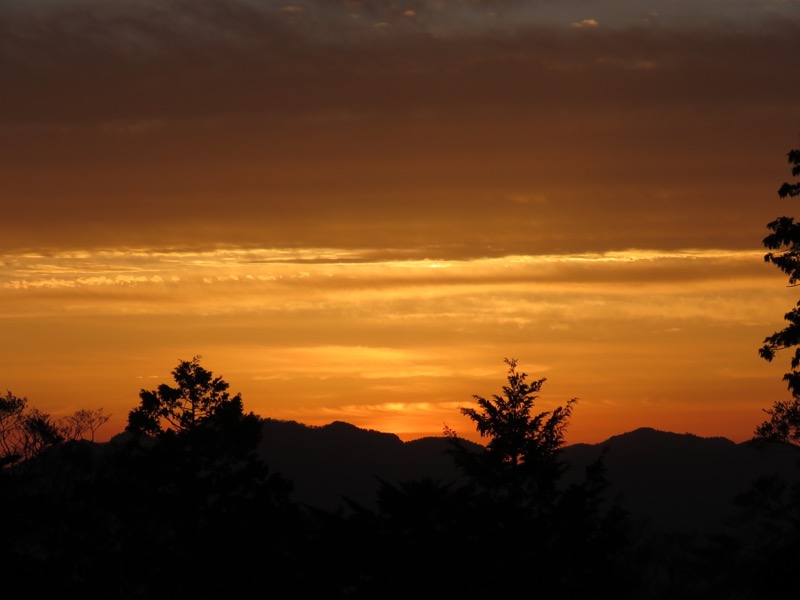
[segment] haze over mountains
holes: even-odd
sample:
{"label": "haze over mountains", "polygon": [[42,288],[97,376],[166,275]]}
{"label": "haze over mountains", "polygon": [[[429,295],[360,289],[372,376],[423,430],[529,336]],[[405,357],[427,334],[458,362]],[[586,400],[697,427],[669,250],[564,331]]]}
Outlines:
{"label": "haze over mountains", "polygon": [[[680,434],[648,428],[640,428],[611,438],[599,444],[578,444],[565,447],[563,457],[569,468],[564,479],[566,483],[580,480],[586,467],[602,455],[609,484],[606,496],[616,499],[643,527],[676,532],[714,533],[727,527],[726,520],[733,512],[735,498],[748,490],[758,477],[777,475],[791,482],[800,478],[800,449],[793,446],[752,442],[736,443],[725,438],[705,438],[686,433]],[[390,483],[422,479],[430,479],[458,486],[463,480],[448,452],[450,441],[443,437],[432,437],[406,442],[393,434],[361,429],[344,422],[334,422],[322,427],[312,427],[294,422],[266,419],[260,451],[270,468],[288,477],[294,484],[293,500],[326,509],[346,508],[349,501],[373,508],[381,479]],[[481,446],[462,441],[480,451]]]}

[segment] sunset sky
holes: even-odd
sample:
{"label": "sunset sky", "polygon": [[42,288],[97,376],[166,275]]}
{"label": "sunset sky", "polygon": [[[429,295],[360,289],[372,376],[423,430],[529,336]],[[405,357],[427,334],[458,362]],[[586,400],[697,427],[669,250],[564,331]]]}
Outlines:
{"label": "sunset sky", "polygon": [[0,392],[9,390],[57,418],[80,408],[102,408],[113,417],[100,433],[103,439],[123,429],[140,391],[168,381],[177,362],[201,355],[201,365],[226,379],[255,414],[320,426],[337,419],[410,438],[442,434],[443,424],[476,441],[474,429],[457,407],[472,405],[472,396],[500,393],[509,356],[533,379],[546,378],[539,405],[543,411],[579,398],[566,441],[595,443],[640,426],[747,440],[774,400],[789,397],[780,376],[789,368],[787,356],[767,364],[756,353],[764,337],[777,330],[800,296],[774,266],[763,263],[766,224],[777,216],[800,214],[794,201],[778,199],[777,189],[792,178],[785,154],[800,143],[800,0],[564,0],[297,0],[1,0],[0,16]]}

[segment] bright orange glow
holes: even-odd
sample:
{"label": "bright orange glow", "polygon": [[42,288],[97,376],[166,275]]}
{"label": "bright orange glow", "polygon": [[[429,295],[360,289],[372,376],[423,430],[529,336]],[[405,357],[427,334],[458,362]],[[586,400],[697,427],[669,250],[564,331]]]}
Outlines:
{"label": "bright orange glow", "polygon": [[[86,251],[46,255],[7,255],[0,291],[6,311],[5,328],[15,343],[2,349],[6,386],[29,395],[32,403],[57,415],[85,406],[101,406],[114,415],[105,435],[119,430],[139,391],[167,380],[176,361],[201,353],[208,368],[225,377],[256,414],[320,425],[337,419],[407,437],[441,434],[445,423],[466,437],[478,439],[457,408],[471,404],[473,395],[499,394],[505,375],[501,358],[514,356],[530,377],[547,377],[541,400],[542,411],[579,397],[569,440],[597,441],[624,430],[645,425],[747,439],[768,398],[781,392],[778,373],[755,355],[756,342],[790,300],[790,292],[763,299],[761,290],[774,279],[760,268],[760,255],[753,252],[689,251],[661,253],[649,250],[575,255],[514,256],[463,260],[366,260],[356,252],[306,248],[291,253],[257,249],[204,252]],[[719,272],[739,274],[721,284]]]}
{"label": "bright orange glow", "polygon": [[439,435],[445,423],[466,437],[476,435],[457,407],[499,391],[505,380],[504,357],[514,358],[531,377],[547,377],[540,402],[543,410],[579,397],[568,440],[594,442],[641,425],[746,440],[764,417],[762,410],[788,394],[780,377],[789,365],[757,358],[762,339],[778,329],[798,295],[762,257],[766,222],[798,208],[775,193],[789,175],[785,153],[797,146],[799,78],[785,76],[796,71],[798,13],[796,3],[742,2],[720,19],[720,3],[670,3],[665,11],[622,10],[614,3],[592,3],[590,15],[571,3],[417,1],[406,12],[391,3],[306,0],[301,7],[249,2],[227,11],[186,2],[52,2],[8,0],[0,9],[5,35],[0,40],[0,81],[14,82],[0,98],[0,386],[28,399],[32,405],[57,415],[100,406],[114,415],[99,435],[121,431],[141,389],[169,381],[171,368],[194,355],[243,394],[246,408],[264,416],[321,425],[337,419],[402,435]]}

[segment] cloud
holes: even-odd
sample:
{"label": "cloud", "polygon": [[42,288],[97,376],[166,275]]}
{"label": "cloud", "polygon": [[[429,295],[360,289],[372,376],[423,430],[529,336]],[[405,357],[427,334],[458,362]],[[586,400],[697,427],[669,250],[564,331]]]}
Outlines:
{"label": "cloud", "polygon": [[578,29],[587,28],[593,28],[599,26],[599,21],[590,17],[589,19],[584,19],[580,21],[574,22],[572,24],[573,27]]}
{"label": "cloud", "polygon": [[[384,422],[424,431],[429,424],[399,420],[404,413],[422,414],[435,431],[446,412],[476,393],[495,393],[504,373],[499,358],[510,354],[552,376],[554,398],[579,396],[593,429],[602,421],[609,435],[655,412],[635,413],[638,406],[695,419],[700,403],[729,416],[734,401],[756,419],[764,397],[784,392],[781,365],[760,365],[755,349],[797,299],[760,255],[766,222],[793,209],[775,194],[789,174],[785,153],[797,143],[799,79],[795,76],[800,26],[797,3],[654,1],[638,9],[620,0],[593,2],[484,1],[174,0],[147,3],[131,0],[6,0],[0,4],[0,80],[11,83],[0,97],[0,199],[4,229],[0,241],[0,293],[8,386],[50,399],[46,411],[63,403],[104,405],[123,416],[135,402],[140,374],[171,367],[178,356],[208,355],[209,365],[246,387],[248,407],[268,416],[354,415],[362,409],[362,424]],[[718,378],[722,368],[757,374],[760,366],[775,373],[773,389],[754,379]],[[588,13],[601,25],[576,27]]]}
{"label": "cloud", "polygon": [[[0,273],[0,293],[10,314],[37,314],[46,305],[57,315],[67,308],[72,314],[126,314],[132,312],[166,315],[226,315],[286,324],[301,319],[323,319],[326,328],[348,338],[345,329],[355,321],[366,327],[432,330],[457,326],[470,328],[554,326],[554,330],[568,331],[575,324],[614,319],[660,320],[665,313],[674,319],[703,319],[709,322],[759,322],[762,309],[750,298],[772,280],[757,252],[691,251],[669,253],[642,250],[596,254],[513,256],[465,260],[394,259],[358,257],[356,261],[323,262],[287,261],[285,252],[253,249],[246,251],[158,253],[95,253],[8,257],[13,268]],[[382,354],[371,346],[361,349],[365,360],[406,365],[409,372],[419,377],[434,368],[431,357],[411,361],[390,352]],[[370,376],[391,371],[373,366]],[[315,249],[306,249],[296,256],[316,255]],[[342,352],[325,347],[320,352],[338,355]],[[721,286],[730,299],[722,299]]]}
{"label": "cloud", "polygon": [[[595,103],[663,106],[691,94],[692,100],[725,98],[736,92],[740,100],[768,91],[762,83],[774,81],[781,69],[797,28],[790,22],[767,29],[748,29],[734,35],[725,27],[683,32],[632,27],[607,31],[600,37],[585,38],[531,22],[520,24],[511,37],[507,31],[459,30],[461,34],[443,38],[398,26],[398,19],[382,18],[375,6],[368,24],[355,25],[328,5],[310,4],[301,8],[308,17],[294,23],[283,18],[284,9],[299,10],[294,4],[271,10],[251,3],[206,1],[194,3],[169,2],[159,9],[138,3],[102,4],[90,10],[62,2],[52,11],[6,15],[8,35],[0,42],[0,69],[17,82],[13,93],[4,96],[2,118],[5,123],[43,122],[120,123],[162,125],[165,121],[279,115],[389,112],[497,107],[519,111],[522,107],[583,106],[583,95],[590,91]],[[630,63],[668,65],[656,80],[641,81],[611,66]],[[390,37],[369,34],[376,25],[395,30]],[[580,75],[565,81],[561,73],[567,67]],[[575,22],[582,27],[594,26],[596,19]],[[736,78],[726,73],[736,64]]]}
{"label": "cloud", "polygon": [[[53,117],[131,120],[135,122],[199,115],[325,109],[325,103],[345,100],[334,92],[334,80],[347,94],[350,109],[359,109],[358,97],[373,110],[391,106],[393,98],[409,108],[409,95],[399,93],[404,89],[432,90],[425,101],[452,101],[485,103],[489,97],[466,94],[462,86],[471,81],[483,81],[482,89],[503,90],[512,75],[539,82],[535,89],[557,88],[543,66],[565,63],[584,72],[581,80],[596,83],[596,77],[609,81],[603,90],[619,88],[611,73],[591,73],[594,59],[651,61],[674,65],[684,79],[708,65],[736,65],[744,79],[766,68],[768,73],[779,71],[784,59],[775,60],[797,30],[792,21],[760,31],[751,26],[734,36],[726,26],[685,31],[665,29],[657,32],[633,26],[609,31],[599,38],[583,39],[528,19],[517,26],[511,38],[505,30],[458,29],[458,34],[444,38],[396,26],[388,46],[386,36],[370,37],[375,25],[398,25],[396,20],[373,4],[357,9],[371,13],[367,23],[355,24],[345,6],[315,2],[303,7],[208,0],[194,3],[170,2],[152,6],[129,2],[108,4],[56,3],[50,11],[12,13],[5,16],[7,34],[0,43],[1,68],[18,82],[4,105],[4,121],[46,118],[45,106]],[[652,82],[651,102],[670,89],[686,90],[672,81]],[[54,107],[40,93],[52,88],[67,95]],[[521,103],[529,103],[536,95],[531,88],[514,89]],[[284,13],[298,14],[300,10],[309,17],[301,22],[286,21]],[[598,19],[574,21],[581,28],[596,28]],[[709,84],[704,93],[712,95],[730,92]],[[505,60],[510,55],[533,57],[529,62]],[[494,102],[509,98],[500,92]],[[749,89],[743,81],[740,92]],[[307,104],[315,97],[317,106]]]}
{"label": "cloud", "polygon": [[[620,250],[629,247],[751,247],[763,224],[780,212],[769,182],[780,184],[782,155],[795,140],[784,124],[797,116],[798,78],[786,77],[797,49],[798,19],[787,6],[782,20],[767,21],[763,10],[754,19],[681,25],[673,19],[654,27],[614,18],[616,3],[599,6],[592,34],[563,26],[581,15],[536,20],[552,3],[487,2],[453,3],[405,2],[396,10],[386,3],[172,1],[157,4],[66,2],[4,4],[0,17],[0,75],[15,86],[0,99],[0,196],[9,228],[0,243],[4,249],[237,246],[373,248],[378,252],[437,247],[445,254],[493,255]],[[515,199],[514,210],[497,210],[497,198]],[[393,24],[376,32],[377,22]],[[487,9],[500,16],[486,20]]]}

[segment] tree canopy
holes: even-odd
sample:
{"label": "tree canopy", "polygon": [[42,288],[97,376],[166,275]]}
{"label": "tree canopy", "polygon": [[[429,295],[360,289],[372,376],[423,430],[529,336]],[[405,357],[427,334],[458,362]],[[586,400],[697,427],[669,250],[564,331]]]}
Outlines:
{"label": "tree canopy", "polygon": [[534,406],[545,378],[528,383],[526,373],[517,371],[517,359],[505,359],[508,369],[508,384],[502,387],[503,395],[494,395],[489,399],[476,395],[472,396],[480,408],[460,408],[461,413],[472,420],[481,436],[490,438],[486,449],[502,462],[514,465],[536,463],[553,457],[564,444],[564,434],[576,399],[571,399],[566,405],[551,411],[534,414]]}
{"label": "tree canopy", "polygon": [[63,436],[57,424],[53,422],[50,416],[35,408],[29,407],[27,398],[14,395],[11,391],[7,391],[5,395],[0,396],[0,468],[11,465],[34,456],[43,450],[62,441]]}
{"label": "tree canopy", "polygon": [[551,411],[535,412],[535,406],[539,392],[546,379],[528,381],[528,374],[517,370],[517,359],[504,359],[508,366],[507,385],[502,386],[502,394],[496,394],[489,398],[473,395],[478,407],[461,407],[460,412],[472,420],[481,436],[489,438],[485,452],[477,455],[467,450],[460,444],[454,431],[446,428],[445,433],[453,439],[456,459],[469,478],[490,496],[503,497],[511,505],[520,506],[524,505],[537,511],[549,511],[554,501],[557,483],[565,470],[558,456],[565,443],[564,436],[576,399],[569,400],[567,404]]}
{"label": "tree canopy", "polygon": [[[772,361],[779,351],[794,348],[790,363],[791,370],[782,376],[793,397],[787,401],[776,401],[773,407],[765,411],[771,417],[756,429],[757,437],[800,443],[800,301],[794,308],[783,316],[787,324],[783,329],[765,338],[759,353],[761,357],[768,361]],[[781,216],[767,225],[771,233],[764,238],[763,245],[770,251],[765,255],[764,260],[775,265],[788,276],[789,286],[799,285],[800,279],[800,224],[796,223],[793,217]],[[800,196],[800,182],[792,183],[784,182],[777,192],[781,198]],[[800,149],[792,149],[787,155],[792,175],[796,177],[800,176]]]}
{"label": "tree canopy", "polygon": [[140,390],[140,405],[129,413],[127,431],[151,436],[155,436],[169,432],[179,433],[191,431],[204,423],[232,416],[242,416],[243,408],[241,395],[230,396],[228,392],[229,384],[220,377],[214,377],[213,373],[200,365],[200,356],[194,356],[191,361],[181,360],[172,373],[177,388],[163,383],[155,390]]}

